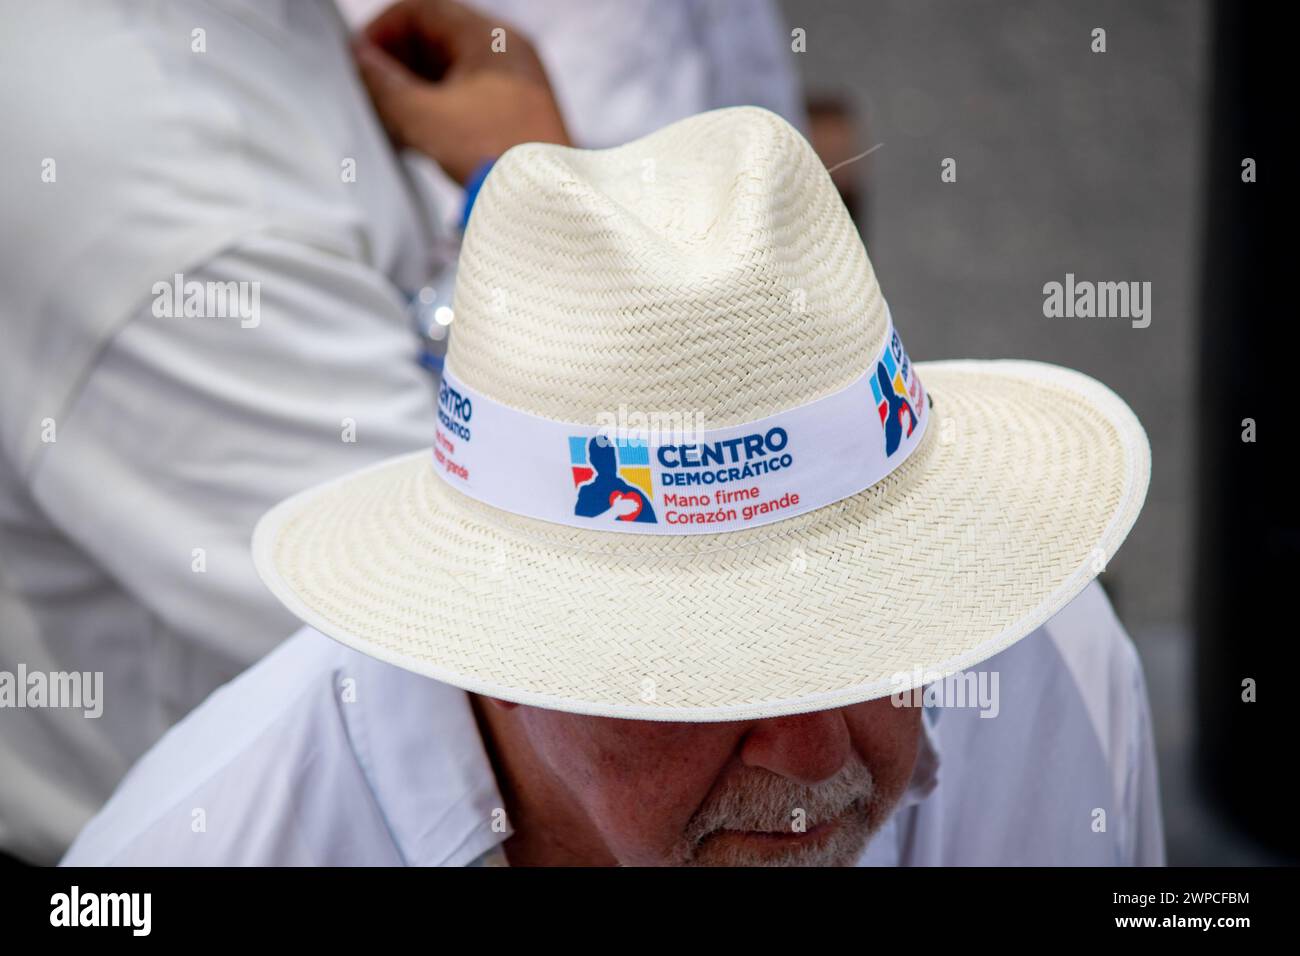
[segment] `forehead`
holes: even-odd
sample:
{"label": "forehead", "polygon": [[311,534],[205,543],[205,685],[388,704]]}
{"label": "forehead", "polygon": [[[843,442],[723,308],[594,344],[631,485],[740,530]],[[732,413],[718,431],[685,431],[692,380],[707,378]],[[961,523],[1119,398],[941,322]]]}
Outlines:
{"label": "forehead", "polygon": [[658,742],[668,744],[709,738],[738,737],[761,728],[791,734],[813,734],[834,732],[837,720],[846,724],[855,732],[868,731],[873,727],[892,727],[918,719],[922,710],[918,707],[900,706],[889,696],[833,709],[744,721],[660,721],[596,716],[536,708],[526,708],[533,712],[534,719],[579,742],[585,739],[617,739],[634,740],[641,744]]}

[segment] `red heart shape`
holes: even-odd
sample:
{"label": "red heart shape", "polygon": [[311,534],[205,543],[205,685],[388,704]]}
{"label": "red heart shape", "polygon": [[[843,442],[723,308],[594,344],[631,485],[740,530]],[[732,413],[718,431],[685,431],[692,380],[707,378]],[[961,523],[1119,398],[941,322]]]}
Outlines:
{"label": "red heart shape", "polygon": [[618,520],[633,521],[637,519],[641,512],[643,507],[643,501],[639,495],[615,491],[609,495],[609,504],[612,509],[616,502],[621,500],[632,501],[635,505],[635,511],[617,516]]}

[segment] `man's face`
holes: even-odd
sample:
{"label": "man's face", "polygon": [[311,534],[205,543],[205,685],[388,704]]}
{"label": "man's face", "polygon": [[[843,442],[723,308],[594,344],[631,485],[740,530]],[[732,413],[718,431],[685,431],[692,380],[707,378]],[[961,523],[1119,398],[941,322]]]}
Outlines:
{"label": "man's face", "polygon": [[891,813],[911,777],[919,743],[921,709],[894,706],[888,697],[835,710],[756,721],[717,723],[678,723],[591,717],[529,707],[512,708],[511,720],[546,773],[562,786],[615,858],[624,865],[850,865],[860,856],[868,840]]}

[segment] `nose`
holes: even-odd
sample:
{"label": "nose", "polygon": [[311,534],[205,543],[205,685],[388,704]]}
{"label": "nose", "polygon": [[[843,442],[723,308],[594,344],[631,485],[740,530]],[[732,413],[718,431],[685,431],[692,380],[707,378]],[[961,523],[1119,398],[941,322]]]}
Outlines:
{"label": "nose", "polygon": [[745,765],[763,768],[805,785],[813,785],[835,775],[845,764],[852,746],[849,730],[842,709],[773,718],[756,722],[743,740],[740,750],[740,758]]}

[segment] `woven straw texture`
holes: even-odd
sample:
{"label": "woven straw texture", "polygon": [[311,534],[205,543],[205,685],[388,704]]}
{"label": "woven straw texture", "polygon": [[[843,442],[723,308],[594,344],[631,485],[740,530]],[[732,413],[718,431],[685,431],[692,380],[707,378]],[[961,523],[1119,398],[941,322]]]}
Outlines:
{"label": "woven straw texture", "polygon": [[849,385],[882,349],[888,327],[882,298],[861,240],[822,164],[798,131],[776,115],[753,107],[701,113],[620,148],[590,152],[531,143],[508,151],[495,165],[476,201],[458,272],[451,365],[462,381],[499,402],[552,419],[592,425],[621,405],[646,412],[678,409],[700,414],[705,428],[718,428],[763,418]]}
{"label": "woven straw texture", "polygon": [[[1149,477],[1149,446],[1133,413],[1108,388],[1077,372],[1029,362],[947,362],[916,365],[934,403],[926,438],[914,454],[884,481],[844,501],[761,528],[715,535],[647,536],[583,530],[519,517],[470,499],[441,481],[427,451],[404,456],[289,499],[262,519],[254,539],[254,557],[265,582],[290,609],[322,632],[381,659],[470,690],[525,703],[590,714],[685,721],[752,719],[855,703],[898,690],[972,666],[1029,633],[1077,594],[1113,554],[1138,516]],[[745,108],[705,113],[618,149],[590,152],[536,145],[513,149],[498,162],[479,197],[461,262],[450,362],[466,383],[505,404],[559,420],[591,425],[618,408],[698,414],[709,429],[744,422],[816,399],[858,378],[884,342],[884,304],[863,247],[822,166],[797,132],[769,112]]]}

